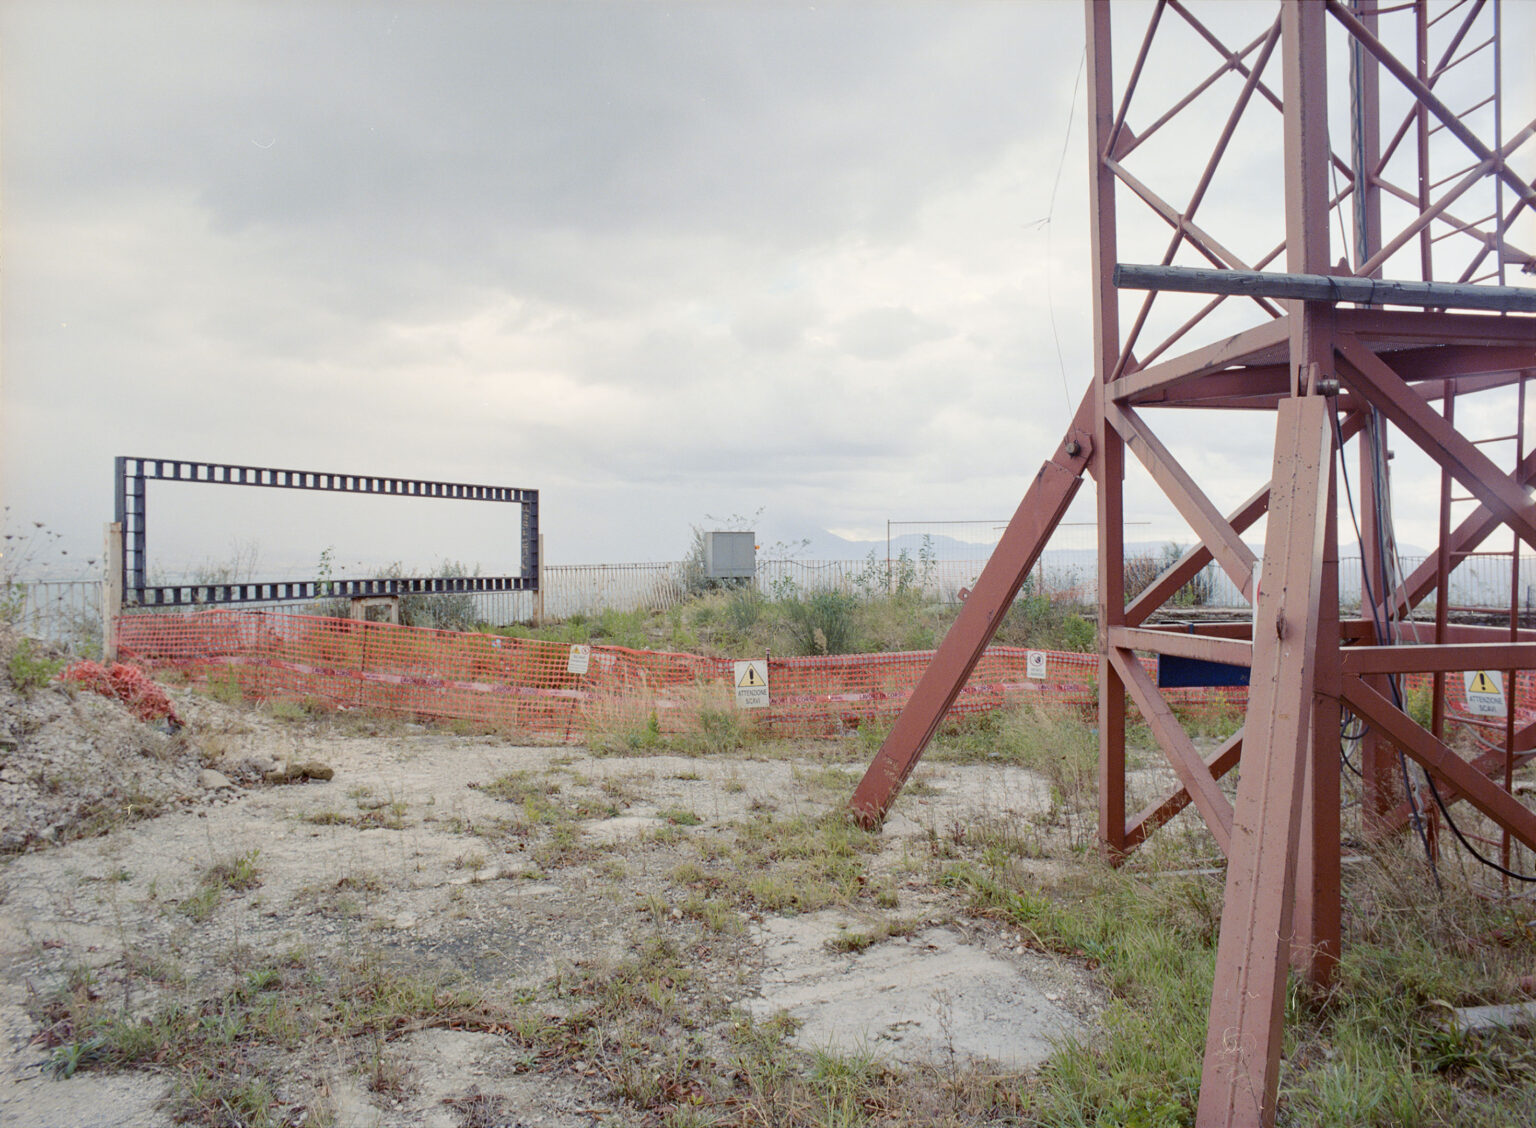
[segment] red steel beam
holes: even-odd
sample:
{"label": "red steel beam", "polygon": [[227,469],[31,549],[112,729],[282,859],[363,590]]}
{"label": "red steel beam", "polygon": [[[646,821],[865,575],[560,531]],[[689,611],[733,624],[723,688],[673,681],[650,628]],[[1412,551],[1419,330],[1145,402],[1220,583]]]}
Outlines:
{"label": "red steel beam", "polygon": [[1526,543],[1536,545],[1536,505],[1523,486],[1506,473],[1428,405],[1372,351],[1346,333],[1337,339],[1345,379],[1371,400],[1393,424],[1447,470],[1504,523],[1510,525]]}
{"label": "red steel beam", "polygon": [[1256,358],[1283,359],[1289,328],[1283,321],[1271,320],[1195,351],[1116,379],[1110,386],[1114,399],[1123,401],[1150,391],[1162,390],[1237,366],[1251,364]]}
{"label": "red steel beam", "polygon": [[1122,627],[1110,629],[1110,646],[1133,650],[1142,650],[1181,657],[1245,666],[1250,664],[1252,653],[1252,642],[1201,634]]}
{"label": "red steel beam", "polygon": [[1340,956],[1342,939],[1340,738],[1342,715],[1341,704],[1332,689],[1339,681],[1338,613],[1338,530],[1335,462],[1330,458],[1327,489],[1328,509],[1325,517],[1322,584],[1318,602],[1318,650],[1315,674],[1317,690],[1313,697],[1311,747],[1303,787],[1301,824],[1298,850],[1291,964],[1316,988],[1329,984]]}
{"label": "red steel beam", "polygon": [[880,825],[903,785],[987,647],[1003,617],[1080,486],[1092,449],[1090,430],[1096,396],[1090,388],[1065,441],[1039,471],[957,617],[848,803],[859,823],[871,829]]}
{"label": "red steel beam", "polygon": [[1274,1124],[1283,1021],[1286,971],[1289,964],[1304,778],[1311,736],[1331,447],[1328,406],[1320,396],[1288,399],[1278,411],[1271,514],[1265,554],[1265,580],[1259,598],[1242,773],[1239,783],[1196,1123],[1202,1127]]}
{"label": "red steel beam", "polygon": [[1454,672],[1472,670],[1536,669],[1536,642],[1499,643],[1449,643],[1440,645],[1372,646],[1346,648],[1340,653],[1341,673],[1351,676],[1415,672]]}
{"label": "red steel beam", "polygon": [[1107,401],[1104,406],[1105,416],[1216,559],[1244,596],[1251,596],[1255,555],[1186,471],[1132,409],[1124,408]]}
{"label": "red steel beam", "polygon": [[1536,850],[1536,814],[1397,708],[1385,697],[1357,677],[1345,677],[1342,682],[1343,696],[1355,712],[1381,731],[1403,751],[1439,779],[1453,787],[1468,801],[1530,849]]}
{"label": "red steel beam", "polygon": [[[1104,416],[1108,382],[1130,357],[1131,343],[1121,349],[1119,295],[1111,280],[1117,256],[1116,181],[1105,159],[1114,156],[1124,121],[1124,110],[1115,118],[1112,65],[1112,33],[1109,4],[1086,4],[1085,48],[1090,65],[1087,97],[1090,167],[1090,239],[1095,268],[1093,295],[1094,385],[1096,396],[1096,508],[1098,540],[1098,603],[1100,631],[1098,665],[1098,837],[1101,850],[1112,859],[1123,853],[1125,830],[1125,744],[1126,708],[1124,687],[1107,654],[1107,631],[1124,623],[1123,506],[1124,443]],[[1163,5],[1159,4],[1124,100],[1127,108]]]}
{"label": "red steel beam", "polygon": [[[1457,644],[1470,643],[1493,643],[1509,641],[1509,633],[1506,627],[1448,623],[1444,642]],[[1433,625],[1425,622],[1402,620],[1394,625],[1401,646],[1435,644]],[[1341,620],[1341,639],[1358,644],[1358,649],[1375,645],[1373,620],[1364,618]],[[1519,642],[1536,642],[1536,630],[1526,629],[1520,632]]]}
{"label": "red steel beam", "polygon": [[1192,798],[1220,850],[1225,855],[1229,853],[1233,822],[1232,807],[1148,673],[1129,650],[1112,647],[1109,654],[1129,693],[1151,729],[1166,759],[1178,775],[1185,790]]}
{"label": "red steel beam", "polygon": [[[1188,788],[1181,785],[1162,799],[1149,804],[1128,823],[1126,831],[1126,850],[1132,849],[1141,844],[1155,830],[1165,824],[1186,808],[1193,800]],[[1214,780],[1219,780],[1240,763],[1244,735],[1241,730],[1229,738],[1214,752],[1202,761],[1206,771]]]}

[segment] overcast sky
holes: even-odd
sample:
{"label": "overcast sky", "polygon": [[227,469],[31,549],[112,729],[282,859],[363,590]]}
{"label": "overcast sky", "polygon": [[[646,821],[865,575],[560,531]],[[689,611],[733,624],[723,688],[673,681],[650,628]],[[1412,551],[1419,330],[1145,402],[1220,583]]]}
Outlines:
{"label": "overcast sky", "polygon": [[[1088,384],[1091,352],[1080,5],[1074,1],[870,3],[39,3],[0,4],[4,494],[13,524],[46,521],[76,556],[94,556],[112,506],[112,456],[127,454],[539,488],[550,562],[676,559],[706,516],[755,515],[766,539],[883,536],[887,519],[1007,516]],[[313,561],[328,546],[344,559],[465,560],[493,573],[516,568],[516,523],[497,508],[166,485],[151,488],[151,562],[170,569],[256,545],[269,572]],[[1205,432],[1184,454],[1226,505],[1266,476],[1269,421]],[[1256,154],[1279,147],[1276,114],[1233,149],[1259,195],[1275,186]],[[1194,39],[1163,66],[1184,79],[1216,58]],[[1149,491],[1138,486],[1131,515],[1175,535]]]}

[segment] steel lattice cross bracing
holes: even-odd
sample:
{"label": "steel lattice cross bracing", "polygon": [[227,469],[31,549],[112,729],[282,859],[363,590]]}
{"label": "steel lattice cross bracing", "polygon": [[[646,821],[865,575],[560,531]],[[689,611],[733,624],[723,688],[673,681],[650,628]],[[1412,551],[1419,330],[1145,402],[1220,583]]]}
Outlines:
{"label": "steel lattice cross bracing", "polygon": [[[1503,556],[1536,545],[1536,458],[1525,423],[1528,381],[1536,375],[1535,256],[1528,244],[1536,187],[1520,174],[1536,154],[1531,106],[1504,120],[1499,3],[1279,0],[1275,5],[1085,0],[1094,367],[1082,405],[1035,478],[967,601],[848,803],[854,816],[878,825],[969,679],[1032,566],[1087,475],[1097,493],[1099,845],[1118,864],[1183,810],[1196,812],[1228,864],[1196,1119],[1199,1128],[1271,1128],[1276,1121],[1288,973],[1325,988],[1341,955],[1341,719],[1346,709],[1361,727],[1361,833],[1379,841],[1421,819],[1440,821],[1467,847],[1453,820],[1470,807],[1494,825],[1506,878],[1514,846],[1536,852],[1536,813],[1512,791],[1512,771],[1536,756],[1536,728],[1508,696],[1500,746],[1467,759],[1448,744],[1444,680],[1462,670],[1536,671],[1536,631],[1520,627],[1517,565],[1503,625],[1448,622],[1451,570],[1499,534]],[[1201,752],[1142,663],[1147,653],[1250,668],[1246,726],[1214,750]],[[1124,592],[1126,472],[1158,489],[1198,541],[1133,600]],[[1209,434],[1261,419],[1269,473],[1243,497],[1226,482],[1198,480],[1209,459],[1180,458],[1177,411],[1244,412],[1211,417]],[[1393,528],[1389,439],[1439,476],[1437,551],[1418,569],[1401,568]],[[1256,606],[1252,618],[1173,629],[1154,618],[1177,590],[1213,561]],[[1133,703],[1179,783],[1138,810],[1128,808],[1127,717]],[[1358,509],[1363,606],[1341,615],[1339,523]],[[1432,678],[1434,709],[1427,725],[1407,713],[1393,679],[1408,673]],[[1261,556],[1243,537],[1266,520]],[[1527,41],[1512,44],[1523,71],[1531,54]],[[1433,596],[1433,616],[1406,620]],[[1235,796],[1221,781],[1241,765]]]}
{"label": "steel lattice cross bracing", "polygon": [[[124,603],[146,606],[161,606],[296,601],[320,598],[523,591],[538,591],[538,491],[524,488],[150,458],[120,456],[115,459],[115,519],[122,529],[122,582]],[[518,575],[388,577],[290,581],[253,581],[212,584],[149,585],[147,578],[147,485],[151,481],[173,482],[515,504],[520,507],[520,571]]]}

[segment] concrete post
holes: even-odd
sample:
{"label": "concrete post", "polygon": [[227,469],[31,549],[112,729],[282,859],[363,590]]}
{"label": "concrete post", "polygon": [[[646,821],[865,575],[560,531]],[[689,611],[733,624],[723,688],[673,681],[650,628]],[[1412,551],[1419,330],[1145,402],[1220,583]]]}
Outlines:
{"label": "concrete post", "polygon": [[117,637],[117,623],[121,614],[123,594],[123,524],[116,522],[105,524],[105,540],[103,558],[105,571],[101,592],[102,636],[102,658],[105,663],[115,662],[118,656]]}
{"label": "concrete post", "polygon": [[545,609],[544,536],[540,532],[537,543],[537,554],[536,577],[537,588],[535,593],[534,622],[534,627],[542,627],[544,623]]}

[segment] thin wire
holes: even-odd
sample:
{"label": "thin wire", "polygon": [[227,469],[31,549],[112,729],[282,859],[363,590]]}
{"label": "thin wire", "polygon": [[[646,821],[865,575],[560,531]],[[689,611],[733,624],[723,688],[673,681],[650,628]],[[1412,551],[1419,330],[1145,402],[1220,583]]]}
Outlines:
{"label": "thin wire", "polygon": [[1085,46],[1075,81],[1063,142],[1048,207],[1048,214],[1044,219],[1036,222],[1035,227],[1045,226],[1047,236],[1047,294],[1049,319],[1062,383],[1067,414],[1071,418],[1073,410],[1070,388],[1065,370],[1064,358],[1055,314],[1053,288],[1054,263],[1052,231],[1056,198],[1069,146],[1073,122],[1075,118],[1077,101],[1086,62],[1086,50]]}

